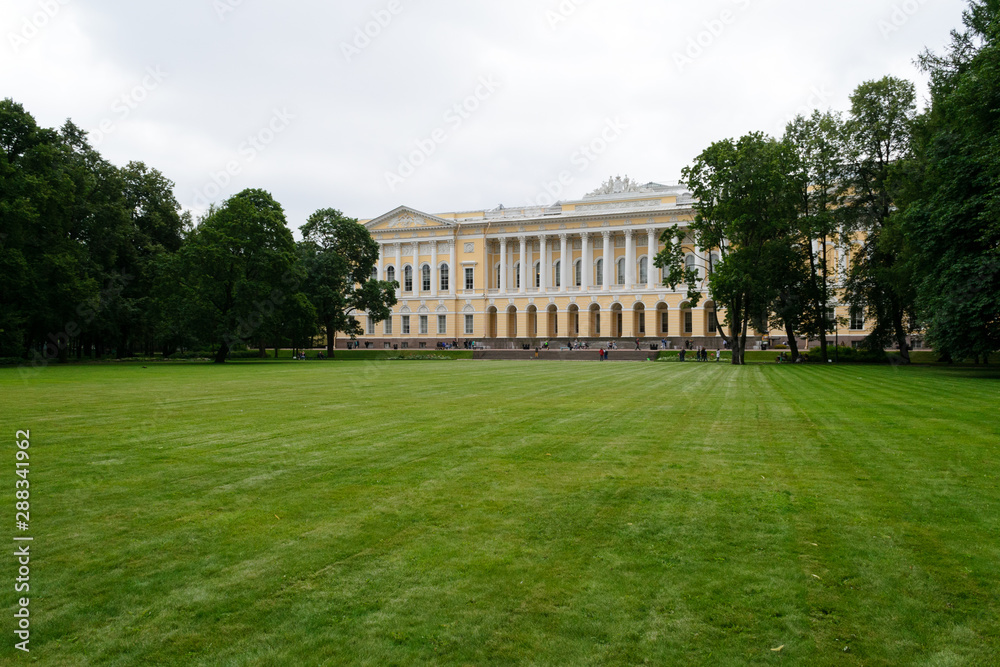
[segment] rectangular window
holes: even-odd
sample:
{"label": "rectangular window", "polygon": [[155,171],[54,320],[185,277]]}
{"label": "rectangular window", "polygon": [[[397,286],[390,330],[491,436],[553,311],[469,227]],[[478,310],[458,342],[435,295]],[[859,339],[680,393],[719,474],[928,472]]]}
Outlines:
{"label": "rectangular window", "polygon": [[693,312],[690,310],[686,310],[684,313],[684,333],[689,334],[693,333]]}
{"label": "rectangular window", "polygon": [[442,265],[439,272],[440,276],[440,289],[443,293],[449,291],[450,287],[450,275],[449,277],[450,270],[447,265]]}
{"label": "rectangular window", "polygon": [[392,317],[391,315],[384,321],[384,334],[388,335],[392,335],[393,333]]}
{"label": "rectangular window", "polygon": [[854,331],[859,331],[864,330],[865,322],[863,309],[859,308],[852,308],[851,313],[850,329]]}
{"label": "rectangular window", "polygon": [[366,331],[367,335],[374,335],[375,331],[375,326],[373,318],[371,316],[367,316],[367,324]]}
{"label": "rectangular window", "polygon": [[669,330],[668,324],[669,320],[668,311],[661,311],[661,334],[665,335],[668,334]]}
{"label": "rectangular window", "polygon": [[711,334],[717,333],[718,329],[718,323],[715,311],[710,311],[709,314],[708,332]]}
{"label": "rectangular window", "polygon": [[639,313],[638,318],[638,323],[639,333],[645,335],[646,331],[645,320],[645,313]]}
{"label": "rectangular window", "polygon": [[402,334],[406,335],[410,334],[410,315],[403,315],[401,319],[402,319]]}
{"label": "rectangular window", "polygon": [[419,335],[428,335],[428,316],[424,315],[419,315]]}
{"label": "rectangular window", "polygon": [[474,335],[474,316],[470,314],[465,314],[465,335]]}
{"label": "rectangular window", "polygon": [[429,268],[425,267],[422,273],[422,291],[429,292],[431,289],[431,274]]}
{"label": "rectangular window", "polygon": [[465,290],[474,290],[474,268],[468,267],[465,270]]}
{"label": "rectangular window", "polygon": [[404,292],[413,292],[413,286],[412,273],[409,269],[408,267],[404,274]]}
{"label": "rectangular window", "polygon": [[437,333],[440,335],[445,335],[447,332],[447,317],[444,315],[439,315],[438,320]]}

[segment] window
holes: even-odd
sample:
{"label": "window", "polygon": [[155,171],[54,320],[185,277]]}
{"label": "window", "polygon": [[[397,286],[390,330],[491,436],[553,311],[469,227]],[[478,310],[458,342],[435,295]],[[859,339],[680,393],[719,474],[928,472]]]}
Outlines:
{"label": "window", "polygon": [[521,283],[520,266],[520,262],[514,264],[515,282],[514,289],[520,289]]}
{"label": "window", "polygon": [[378,266],[373,266],[370,278],[372,280],[378,280]]}
{"label": "window", "polygon": [[708,316],[709,320],[708,325],[708,333],[713,334],[717,333],[718,329],[718,322],[716,312],[713,310],[708,312]]}
{"label": "window", "polygon": [[373,318],[369,315],[367,318],[366,335],[374,335],[375,331],[374,332],[375,326]]}
{"label": "window", "polygon": [[645,312],[639,312],[637,317],[638,323],[639,333],[645,335],[646,331],[646,327]]}
{"label": "window", "polygon": [[720,255],[716,252],[712,252],[709,256],[708,273],[711,275],[718,266],[720,262]]}
{"label": "window", "polygon": [[693,333],[693,312],[689,309],[684,311],[684,333],[689,334]]}
{"label": "window", "polygon": [[396,280],[396,276],[395,267],[391,266],[386,269],[386,280],[390,282],[394,282]]}
{"label": "window", "polygon": [[384,321],[384,335],[393,335],[393,330],[392,317],[391,315]]}
{"label": "window", "polygon": [[425,265],[421,269],[421,273],[422,291],[429,292],[431,289],[431,270],[429,266]]}
{"label": "window", "polygon": [[419,315],[419,335],[428,335],[428,315]]}
{"label": "window", "polygon": [[440,281],[440,289],[443,293],[449,291],[450,285],[450,269],[448,264],[443,264],[439,267]]}
{"label": "window", "polygon": [[669,320],[668,311],[661,311],[661,333],[664,335],[668,334],[669,330],[668,324]]}
{"label": "window", "polygon": [[410,335],[410,315],[403,315],[401,319],[402,319],[402,335]]}
{"label": "window", "polygon": [[438,335],[445,335],[447,332],[447,317],[444,315],[438,315],[438,322],[437,331]]}
{"label": "window", "polygon": [[696,260],[694,254],[688,254],[685,258],[685,266],[686,270],[691,271],[696,271]]}
{"label": "window", "polygon": [[578,287],[582,286],[582,260],[578,260],[575,265],[575,269],[574,284]]}
{"label": "window", "polygon": [[561,287],[561,261],[556,261],[554,264],[554,279],[553,284],[556,288]]}
{"label": "window", "polygon": [[474,316],[470,314],[465,314],[465,335],[472,335],[474,332]]}
{"label": "window", "polygon": [[865,323],[864,312],[863,308],[858,307],[854,307],[851,309],[850,320],[850,329],[853,331],[860,331],[864,329]]}
{"label": "window", "polygon": [[465,270],[465,290],[474,290],[474,268],[468,267]]}
{"label": "window", "polygon": [[837,328],[836,316],[835,307],[830,306],[832,307],[828,307],[826,315],[826,321],[827,329],[832,331]]}
{"label": "window", "polygon": [[603,286],[603,259],[598,259],[596,265],[596,275],[595,286]]}
{"label": "window", "polygon": [[501,284],[501,272],[500,265],[497,265],[496,272],[496,285],[498,289],[502,289],[506,287]]}
{"label": "window", "polygon": [[617,261],[617,280],[616,284],[621,285],[625,285],[625,261],[623,257]]}
{"label": "window", "polygon": [[535,277],[534,281],[536,289],[541,287],[540,275],[541,277],[541,263],[537,263],[535,266]]}
{"label": "window", "polygon": [[639,261],[639,283],[644,284],[648,283],[648,258],[644,257]]}
{"label": "window", "polygon": [[413,292],[413,282],[412,267],[407,265],[404,269],[404,280],[403,291],[408,292]]}

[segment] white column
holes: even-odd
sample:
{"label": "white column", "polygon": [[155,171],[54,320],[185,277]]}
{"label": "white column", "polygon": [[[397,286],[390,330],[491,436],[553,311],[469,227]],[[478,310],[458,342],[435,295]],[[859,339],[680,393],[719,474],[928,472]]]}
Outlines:
{"label": "white column", "polygon": [[568,234],[562,233],[559,234],[560,242],[560,292],[566,292],[569,286],[570,266],[570,254],[568,250]]}
{"label": "white column", "polygon": [[527,289],[527,278],[528,274],[527,269],[528,262],[527,243],[526,237],[522,235],[518,237],[520,249],[520,269],[519,276],[520,284],[519,293],[525,293]]}
{"label": "white column", "polygon": [[550,266],[548,251],[548,238],[545,234],[539,236],[540,242],[540,291],[544,294],[548,289],[548,277]]}
{"label": "white column", "polygon": [[400,298],[402,294],[403,283],[402,264],[402,247],[400,243],[394,243],[395,257],[395,263],[396,261],[395,269],[396,279],[399,284],[399,288],[397,290],[397,298]]}
{"label": "white column", "polygon": [[581,240],[582,251],[581,258],[581,291],[585,292],[590,289],[590,279],[592,274],[593,266],[592,252],[590,242],[590,233],[581,233]]}
{"label": "white column", "polygon": [[654,276],[655,268],[653,262],[658,250],[658,238],[655,229],[649,228],[648,233],[647,270],[647,290],[653,291],[655,283]]}
{"label": "white column", "polygon": [[629,229],[625,231],[626,243],[626,255],[625,282],[630,290],[636,281],[635,277],[636,273],[636,259],[634,230]]}
{"label": "white column", "polygon": [[457,243],[455,239],[449,239],[449,296],[456,296],[457,283],[459,279],[458,272],[456,265],[457,261],[456,244]]}
{"label": "white column", "polygon": [[438,244],[437,240],[431,240],[431,286],[430,295],[433,299],[438,296],[439,281],[438,258]]}
{"label": "white column", "polygon": [[507,242],[506,238],[500,238],[500,283],[498,287],[500,294],[505,294],[507,290]]}
{"label": "white column", "polygon": [[611,290],[613,262],[614,264],[612,237],[612,231],[602,231],[604,241],[602,262],[603,264],[603,290],[607,291]]}

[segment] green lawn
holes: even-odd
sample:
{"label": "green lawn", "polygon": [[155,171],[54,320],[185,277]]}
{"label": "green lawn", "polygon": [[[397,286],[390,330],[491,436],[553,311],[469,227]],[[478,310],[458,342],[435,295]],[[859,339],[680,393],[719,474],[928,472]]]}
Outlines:
{"label": "green lawn", "polygon": [[31,429],[31,654],[23,657],[12,646],[15,558],[7,556],[4,663],[230,665],[399,664],[997,665],[1000,652],[1000,374],[990,370],[864,366],[502,362],[362,362],[52,366],[25,382],[16,369],[0,369],[0,425],[5,435],[8,536],[14,536],[14,431]]}

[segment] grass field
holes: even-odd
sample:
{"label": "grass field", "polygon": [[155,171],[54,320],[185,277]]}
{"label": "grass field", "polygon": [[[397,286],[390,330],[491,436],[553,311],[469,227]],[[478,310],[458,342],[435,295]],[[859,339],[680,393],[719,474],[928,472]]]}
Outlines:
{"label": "grass field", "polygon": [[516,362],[339,362],[314,363],[51,366],[25,383],[15,369],[0,369],[7,533],[14,536],[15,430],[31,430],[31,654],[21,657],[13,648],[15,558],[7,555],[3,664],[227,665],[404,664],[997,665],[1000,657],[1000,373],[987,370],[842,366]]}

